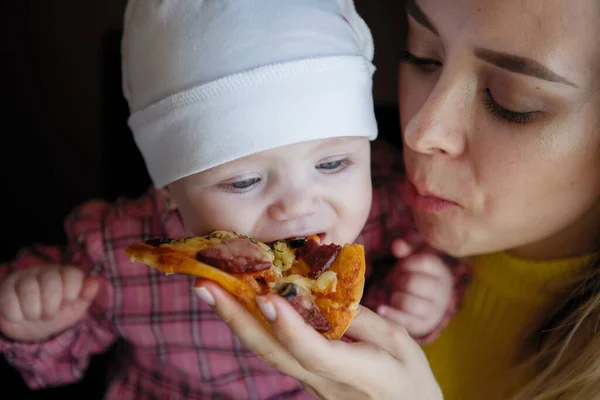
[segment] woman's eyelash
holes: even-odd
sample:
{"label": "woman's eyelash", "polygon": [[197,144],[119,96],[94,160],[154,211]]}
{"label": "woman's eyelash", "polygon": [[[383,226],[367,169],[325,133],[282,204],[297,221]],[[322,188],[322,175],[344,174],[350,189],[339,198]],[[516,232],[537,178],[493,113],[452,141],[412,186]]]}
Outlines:
{"label": "woman's eyelash", "polygon": [[399,61],[408,64],[414,65],[425,71],[432,71],[437,69],[443,66],[441,62],[437,60],[429,58],[424,58],[418,57],[414,55],[407,50],[402,50],[399,56]]}
{"label": "woman's eyelash", "polygon": [[[530,122],[539,112],[518,112],[507,109],[501,106],[496,102],[489,89],[486,89],[484,100],[485,107],[495,116],[505,121],[516,124],[524,125]],[[443,66],[441,62],[435,59],[418,57],[414,55],[407,50],[403,50],[399,56],[399,60],[404,63],[414,65],[423,71],[430,72],[434,71]]]}
{"label": "woman's eyelash", "polygon": [[484,104],[487,109],[495,116],[505,121],[516,124],[523,125],[527,124],[539,113],[535,111],[531,112],[518,112],[506,109],[498,104],[493,97],[490,89],[486,89],[484,100]]}

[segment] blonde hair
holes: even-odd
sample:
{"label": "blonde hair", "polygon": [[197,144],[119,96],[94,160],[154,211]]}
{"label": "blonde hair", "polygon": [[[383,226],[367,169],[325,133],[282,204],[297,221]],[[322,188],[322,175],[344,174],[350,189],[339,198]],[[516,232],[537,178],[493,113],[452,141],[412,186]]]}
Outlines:
{"label": "blonde hair", "polygon": [[512,400],[587,400],[600,399],[600,337],[597,333],[600,325],[600,262],[596,261],[590,267],[589,271],[573,289],[564,304],[551,314],[546,323],[537,329],[537,338],[538,348],[527,362],[528,367],[534,366],[537,370],[537,375]]}

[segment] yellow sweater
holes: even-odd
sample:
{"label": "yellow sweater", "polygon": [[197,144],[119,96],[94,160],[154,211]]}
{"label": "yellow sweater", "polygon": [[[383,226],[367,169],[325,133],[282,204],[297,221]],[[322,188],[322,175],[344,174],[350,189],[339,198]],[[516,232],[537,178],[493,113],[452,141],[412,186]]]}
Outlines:
{"label": "yellow sweater", "polygon": [[[516,361],[520,345],[523,341],[523,333],[539,316],[540,312],[553,298],[551,287],[574,278],[588,258],[535,262],[516,259],[505,252],[477,257],[474,263],[473,281],[467,290],[460,309],[437,341],[424,347],[434,373],[444,393],[445,400],[504,400],[515,391],[514,384],[503,383],[501,376],[508,373]],[[531,376],[519,376],[515,386],[522,386]],[[498,383],[503,393],[491,388]]]}

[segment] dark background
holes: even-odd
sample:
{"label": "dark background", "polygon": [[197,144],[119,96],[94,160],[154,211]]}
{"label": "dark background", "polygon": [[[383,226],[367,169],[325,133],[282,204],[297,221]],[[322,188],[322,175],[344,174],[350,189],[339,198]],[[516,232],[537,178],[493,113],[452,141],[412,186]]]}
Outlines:
{"label": "dark background", "polygon": [[[149,180],[127,126],[128,108],[121,94],[120,79],[120,39],[125,0],[84,1],[80,0],[5,0],[0,3],[1,42],[0,73],[3,104],[1,108],[0,175],[2,222],[0,262],[11,260],[19,248],[30,243],[60,244],[65,241],[61,223],[69,210],[81,202],[93,198],[115,199],[118,195],[137,196],[147,188]],[[400,16],[402,4],[400,0],[356,0],[358,9],[372,29],[376,44],[375,97],[381,136],[398,141],[396,102],[396,58],[404,31]],[[85,396],[89,400],[101,398],[104,388],[105,363],[111,358],[110,354],[94,357],[88,374],[82,383],[63,388],[34,392],[28,390],[18,373],[11,369],[0,355],[0,376],[1,398],[21,399],[74,398]]]}

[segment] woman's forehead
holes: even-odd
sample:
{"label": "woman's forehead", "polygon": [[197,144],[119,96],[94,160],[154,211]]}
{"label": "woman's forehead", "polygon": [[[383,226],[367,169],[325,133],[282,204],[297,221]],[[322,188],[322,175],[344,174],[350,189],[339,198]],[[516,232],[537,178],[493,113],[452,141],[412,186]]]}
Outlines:
{"label": "woman's forehead", "polygon": [[596,0],[501,0],[406,0],[408,15],[423,13],[417,21],[426,17],[448,47],[458,44],[531,58],[544,65],[561,75],[569,77],[583,84],[595,81],[600,69],[600,2]]}

